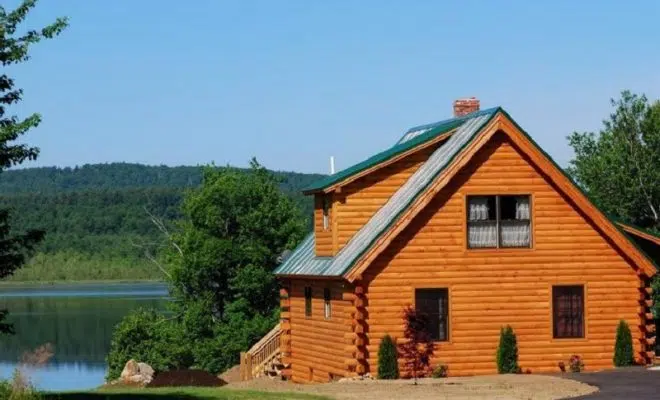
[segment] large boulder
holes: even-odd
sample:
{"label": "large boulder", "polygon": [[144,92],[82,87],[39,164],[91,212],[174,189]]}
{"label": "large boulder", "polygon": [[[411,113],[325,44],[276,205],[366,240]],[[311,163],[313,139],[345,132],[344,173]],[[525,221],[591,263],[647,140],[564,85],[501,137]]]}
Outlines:
{"label": "large boulder", "polygon": [[125,364],[125,366],[120,375],[121,380],[127,380],[132,376],[137,375],[139,372],[139,368],[138,364],[135,360],[131,359]]}
{"label": "large boulder", "polygon": [[153,368],[149,365],[141,362],[139,363],[132,359],[126,363],[126,364],[120,376],[120,380],[126,383],[142,385],[145,385],[149,383],[153,380],[154,372]]}

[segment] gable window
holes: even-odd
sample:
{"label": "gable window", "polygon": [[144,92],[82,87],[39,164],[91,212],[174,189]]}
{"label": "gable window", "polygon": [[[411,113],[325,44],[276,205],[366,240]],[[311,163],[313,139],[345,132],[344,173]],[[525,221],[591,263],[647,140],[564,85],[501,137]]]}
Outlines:
{"label": "gable window", "polygon": [[494,196],[468,196],[467,218],[468,242],[468,248],[519,248],[530,247],[531,241],[531,222],[530,195],[516,196],[506,195]]}
{"label": "gable window", "polygon": [[552,290],[553,314],[553,338],[584,338],[584,287],[580,285],[572,286],[553,286]]}
{"label": "gable window", "polygon": [[307,317],[311,317],[312,313],[312,288],[310,287],[306,287],[304,288],[305,308],[305,316]]}
{"label": "gable window", "polygon": [[329,288],[325,288],[324,291],[324,315],[325,319],[330,319],[331,317],[331,293]]}
{"label": "gable window", "polygon": [[323,196],[322,202],[323,222],[323,230],[326,231],[330,229],[330,219],[329,212],[330,204],[329,200],[327,196]]}
{"label": "gable window", "polygon": [[417,311],[426,314],[429,319],[428,331],[434,341],[447,341],[449,336],[448,303],[448,289],[415,289],[415,307]]}

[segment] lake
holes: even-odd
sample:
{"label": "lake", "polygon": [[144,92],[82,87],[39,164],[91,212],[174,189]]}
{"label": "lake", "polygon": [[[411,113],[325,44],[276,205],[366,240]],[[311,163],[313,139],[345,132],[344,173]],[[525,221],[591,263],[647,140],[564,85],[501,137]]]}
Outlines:
{"label": "lake", "polygon": [[16,335],[0,335],[0,377],[9,379],[23,354],[47,343],[53,344],[54,355],[44,367],[29,371],[30,380],[39,388],[46,390],[65,390],[94,388],[103,384],[106,371],[105,358],[108,352],[114,326],[131,310],[141,307],[165,310],[168,299],[167,287],[161,283],[100,283],[94,284],[28,285],[0,286],[0,309],[7,308],[10,313],[8,320],[14,324]]}

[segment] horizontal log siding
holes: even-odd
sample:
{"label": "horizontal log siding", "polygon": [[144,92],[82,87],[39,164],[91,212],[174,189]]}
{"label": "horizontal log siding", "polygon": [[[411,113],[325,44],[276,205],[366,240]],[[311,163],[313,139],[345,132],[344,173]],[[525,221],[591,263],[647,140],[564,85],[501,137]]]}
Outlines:
{"label": "horizontal log siding", "polygon": [[323,224],[323,197],[328,196],[331,205],[332,203],[332,194],[316,194],[314,200],[314,222],[315,238],[316,256],[333,256],[333,241],[334,213],[333,207],[329,207],[328,213],[330,222],[329,229],[324,229]]}
{"label": "horizontal log siding", "polygon": [[[464,171],[420,213],[393,243],[366,271],[369,344],[368,349],[369,366],[372,373],[376,371],[378,346],[385,333],[402,338],[402,308],[414,301],[414,289],[422,287],[449,287],[450,321],[450,342],[437,344],[434,361],[446,363],[453,376],[496,373],[495,355],[501,326],[511,323],[518,337],[520,366],[533,372],[557,372],[559,361],[567,362],[572,353],[582,355],[587,371],[611,367],[616,326],[621,318],[631,325],[637,357],[641,349],[639,340],[643,335],[640,326],[640,281],[631,266],[565,198],[557,192],[541,172],[532,167],[502,135],[498,134],[475,158],[468,169]],[[466,250],[466,194],[532,194],[533,249],[489,250]],[[551,288],[553,284],[585,284],[586,339],[552,339]]]}
{"label": "horizontal log siding", "polygon": [[[346,376],[348,372],[345,362],[346,356],[344,335],[351,332],[350,326],[346,324],[346,320],[350,317],[351,301],[342,299],[343,290],[342,283],[337,281],[309,280],[292,280],[291,285],[290,305],[291,319],[291,357],[292,381],[297,382],[328,382],[331,376],[340,377]],[[332,309],[331,320],[324,319],[324,288],[331,288],[331,305]],[[305,314],[305,306],[304,289],[307,285],[312,287],[312,316],[308,318]]]}
{"label": "horizontal log siding", "polygon": [[365,225],[377,210],[381,208],[399,187],[403,185],[414,172],[427,160],[438,145],[432,145],[378,170],[351,183],[342,188],[340,193],[335,194],[337,199],[336,208],[338,217],[337,222],[337,251],[341,249],[360,228]]}

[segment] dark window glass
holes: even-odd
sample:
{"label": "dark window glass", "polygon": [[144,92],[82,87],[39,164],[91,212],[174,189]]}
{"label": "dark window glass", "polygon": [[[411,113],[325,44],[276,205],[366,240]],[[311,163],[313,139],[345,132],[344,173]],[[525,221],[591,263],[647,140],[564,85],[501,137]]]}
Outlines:
{"label": "dark window glass", "polygon": [[531,247],[531,220],[530,195],[516,196],[469,196],[467,207],[467,239],[469,248],[500,248]]}
{"label": "dark window glass", "polygon": [[431,335],[433,340],[438,341],[447,341],[449,329],[448,312],[448,289],[417,289],[415,292],[415,300],[416,310],[427,315],[429,320],[428,330]]}
{"label": "dark window glass", "polygon": [[305,287],[304,291],[305,301],[305,316],[309,318],[312,314],[312,288],[310,287]]}
{"label": "dark window glass", "polygon": [[553,338],[580,338],[584,337],[584,290],[583,286],[554,286],[552,291],[553,299]]}
{"label": "dark window glass", "polygon": [[324,315],[325,319],[330,319],[331,317],[331,293],[329,288],[325,288],[324,291]]}

